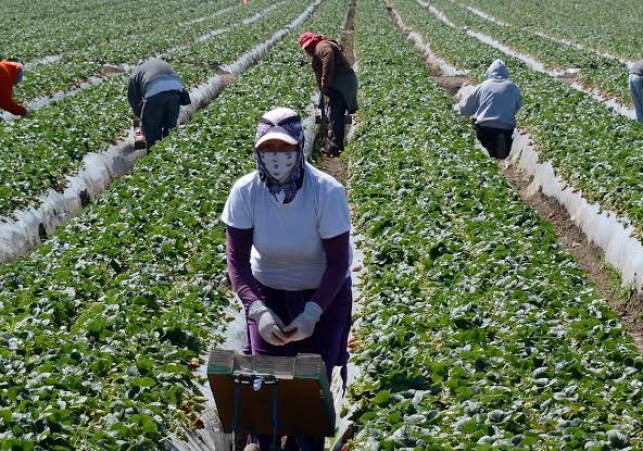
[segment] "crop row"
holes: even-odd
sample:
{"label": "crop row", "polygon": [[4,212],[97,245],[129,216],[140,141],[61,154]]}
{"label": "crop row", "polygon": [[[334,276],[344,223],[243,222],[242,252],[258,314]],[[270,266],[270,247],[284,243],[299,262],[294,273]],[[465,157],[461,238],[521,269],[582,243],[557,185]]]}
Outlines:
{"label": "crop row", "polygon": [[380,0],[359,1],[354,39],[360,65],[361,95],[361,126],[351,144],[351,198],[356,207],[356,228],[363,234],[366,268],[361,326],[357,334],[355,360],[364,371],[350,392],[357,409],[354,415],[358,432],[351,445],[356,449],[497,450],[599,450],[641,446],[643,386],[643,362],[615,315],[596,294],[572,258],[561,250],[551,227],[520,201],[493,164],[476,148],[473,130],[451,110],[452,99],[430,81],[423,62],[391,25]]}
{"label": "crop row", "polygon": [[[643,164],[643,156],[638,149],[643,141],[643,128],[636,122],[617,116],[605,106],[591,97],[566,86],[546,75],[528,70],[524,64],[512,58],[507,58],[511,77],[520,86],[523,97],[523,108],[519,118],[519,124],[528,129],[540,152],[542,160],[551,161],[557,173],[573,187],[581,191],[587,200],[615,213],[625,221],[630,221],[635,229],[635,236],[640,238],[643,227],[643,192],[637,180]],[[391,3],[401,14],[407,26],[424,36],[435,53],[457,67],[469,69],[473,76],[481,80],[488,66],[495,58],[502,57],[498,51],[465,34],[445,24],[414,0],[395,0]]]}
{"label": "crop row", "polygon": [[[230,296],[220,288],[225,262],[225,231],[219,216],[232,183],[253,166],[252,147],[255,125],[262,113],[276,105],[286,105],[303,112],[311,97],[314,82],[305,56],[298,49],[295,37],[291,36],[185,127],[161,142],[155,152],[141,161],[133,173],[117,181],[104,196],[29,258],[0,268],[0,365],[5,369],[0,375],[0,449],[129,449],[152,449],[181,424],[191,425],[200,402],[187,367],[188,360],[221,338]],[[347,4],[343,0],[324,1],[306,27],[335,35]]]}
{"label": "crop row", "polygon": [[114,40],[131,39],[131,44],[135,46],[138,35],[167,25],[180,23],[190,19],[197,15],[205,15],[237,3],[233,0],[225,0],[214,2],[208,2],[201,0],[169,0],[157,5],[142,0],[103,2],[72,2],[68,4],[46,0],[30,2],[28,6],[23,2],[10,0],[0,5],[0,39],[3,43],[2,56],[15,58],[26,62],[49,56],[58,55],[90,48]]}
{"label": "crop row", "polygon": [[628,83],[629,70],[626,65],[616,60],[607,58],[592,52],[569,47],[529,32],[522,25],[514,26],[502,26],[484,19],[448,0],[431,0],[431,4],[438,8],[448,16],[450,20],[459,26],[480,32],[492,37],[518,52],[529,55],[540,62],[551,71],[562,71],[569,68],[580,69],[578,79],[583,85],[600,90],[602,92],[618,98],[625,104],[631,104]]}
{"label": "crop row", "polygon": [[192,17],[192,8],[182,7],[177,18],[171,15],[160,16],[155,22],[154,27],[141,27],[134,33],[119,35],[99,40],[81,50],[61,55],[60,60],[49,64],[42,64],[29,67],[24,82],[20,84],[16,90],[17,95],[24,99],[28,100],[71,89],[81,82],[95,75],[102,76],[102,64],[118,65],[135,65],[141,60],[149,56],[158,55],[192,44],[196,39],[216,29],[221,29],[247,18],[271,5],[279,3],[272,0],[260,0],[252,2],[246,9],[241,7],[224,10],[222,14],[186,26],[182,21]]}
{"label": "crop row", "polygon": [[544,0],[536,2],[515,2],[511,0],[457,0],[469,5],[485,11],[502,20],[530,30],[544,32],[606,52],[634,60],[639,59],[643,38],[630,30],[636,29],[639,17],[643,14],[643,5],[637,1],[623,0],[613,1],[607,4],[601,0],[588,0],[581,2],[570,2],[563,0]]}
{"label": "crop row", "polygon": [[[75,96],[66,98],[35,111],[29,119],[0,124],[0,157],[3,161],[0,171],[0,215],[8,215],[16,209],[39,203],[39,196],[49,188],[60,189],[64,184],[64,177],[78,168],[83,156],[89,152],[103,150],[125,132],[130,124],[129,106],[126,99],[127,75],[118,75],[100,84],[83,90]],[[283,4],[279,10],[280,14],[271,14],[263,21],[234,28],[230,32],[193,45],[168,58],[189,87],[203,82],[213,75],[208,63],[214,60],[224,63],[231,63],[245,51],[269,38],[275,31],[288,24],[310,4],[310,0],[294,0]]]}

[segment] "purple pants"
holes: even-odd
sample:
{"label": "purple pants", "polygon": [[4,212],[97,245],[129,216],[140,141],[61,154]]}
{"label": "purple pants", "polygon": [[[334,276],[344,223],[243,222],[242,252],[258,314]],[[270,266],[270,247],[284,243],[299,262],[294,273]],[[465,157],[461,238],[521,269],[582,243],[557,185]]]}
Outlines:
{"label": "purple pants", "polygon": [[[274,346],[264,341],[259,334],[256,323],[252,320],[247,318],[248,330],[248,343],[243,353],[255,355],[294,356],[300,353],[316,353],[321,355],[326,367],[327,375],[330,382],[333,368],[337,366],[345,366],[348,360],[347,343],[351,325],[352,302],[351,279],[347,276],[334,300],[325,310],[315,328],[313,335],[307,339],[289,343],[284,346]],[[265,295],[265,304],[287,325],[303,311],[305,303],[311,300],[315,290],[307,290],[295,292],[279,290],[263,287],[263,291]],[[322,451],[324,447],[324,438],[312,436],[298,436],[288,439],[287,449],[306,451]],[[249,436],[249,443],[259,443],[261,450],[269,450],[272,442],[272,436],[262,436]]]}

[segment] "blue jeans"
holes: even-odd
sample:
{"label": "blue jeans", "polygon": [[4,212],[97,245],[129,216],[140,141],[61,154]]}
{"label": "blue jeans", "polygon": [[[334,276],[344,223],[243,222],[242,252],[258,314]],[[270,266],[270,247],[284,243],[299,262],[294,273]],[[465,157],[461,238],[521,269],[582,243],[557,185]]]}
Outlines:
{"label": "blue jeans", "polygon": [[154,143],[163,138],[168,134],[171,129],[176,127],[179,115],[180,107],[180,95],[179,91],[164,91],[144,100],[141,115],[141,125],[147,144],[148,151],[152,147]]}
{"label": "blue jeans", "polygon": [[643,78],[639,75],[634,74],[630,74],[629,79],[629,85],[632,101],[633,102],[636,115],[636,118],[639,123],[643,123]]}

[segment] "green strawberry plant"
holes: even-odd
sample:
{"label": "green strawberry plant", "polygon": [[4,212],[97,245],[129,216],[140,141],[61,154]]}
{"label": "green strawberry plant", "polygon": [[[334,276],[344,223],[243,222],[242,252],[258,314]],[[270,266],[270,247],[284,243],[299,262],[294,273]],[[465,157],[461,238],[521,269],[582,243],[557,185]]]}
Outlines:
{"label": "green strawberry plant", "polygon": [[140,161],[133,173],[119,180],[83,214],[58,230],[57,235],[27,259],[0,267],[0,431],[0,449],[159,449],[170,433],[197,426],[204,401],[188,362],[222,340],[232,307],[231,293],[222,286],[225,266],[225,229],[219,218],[233,181],[254,167],[252,149],[256,124],[262,113],[278,104],[290,106],[303,113],[309,103],[315,83],[305,56],[299,51],[295,37],[309,27],[328,34],[336,34],[346,8],[345,0],[330,0],[322,3],[311,19],[293,33],[192,121],[156,145],[154,153]]}
{"label": "green strawberry plant", "polygon": [[[361,375],[350,390],[356,433],[348,448],[451,450],[531,449],[564,450],[593,449],[636,449],[641,446],[642,360],[615,314],[596,293],[574,260],[559,247],[552,228],[521,202],[489,159],[476,147],[474,131],[451,110],[452,99],[431,81],[423,62],[389,20],[380,0],[358,2],[356,38],[361,84],[361,125],[351,145],[351,198],[356,207],[355,223],[366,255],[360,327],[357,331],[355,363],[361,367]],[[438,50],[442,41],[430,41]]]}

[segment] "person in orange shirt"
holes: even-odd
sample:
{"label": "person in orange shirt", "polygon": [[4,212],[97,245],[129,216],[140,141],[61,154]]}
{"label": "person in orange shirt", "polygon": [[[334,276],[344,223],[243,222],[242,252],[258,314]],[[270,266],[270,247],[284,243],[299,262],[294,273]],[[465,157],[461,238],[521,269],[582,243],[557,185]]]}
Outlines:
{"label": "person in orange shirt", "polygon": [[5,110],[15,115],[22,116],[27,116],[27,112],[26,108],[13,100],[13,87],[22,81],[23,73],[23,66],[21,63],[10,61],[0,61],[0,108]]}

